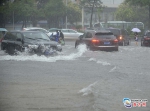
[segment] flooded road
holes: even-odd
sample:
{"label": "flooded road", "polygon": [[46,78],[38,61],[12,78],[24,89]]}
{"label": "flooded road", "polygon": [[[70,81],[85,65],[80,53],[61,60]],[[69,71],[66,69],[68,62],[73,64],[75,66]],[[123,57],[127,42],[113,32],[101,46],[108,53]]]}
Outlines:
{"label": "flooded road", "polygon": [[[83,44],[77,49],[74,48],[74,42],[67,42],[65,46],[63,46],[63,50],[58,56],[52,57],[38,56],[36,55],[30,56],[23,54],[16,56],[10,56],[0,50],[0,111],[126,111],[127,109],[123,103],[123,98],[138,99],[146,99],[150,100],[150,65],[149,61],[150,49],[149,47],[141,47],[140,45],[136,46],[133,41],[130,46],[120,46],[118,52],[92,51],[87,50]],[[128,110],[135,111],[150,111],[150,105],[148,100],[146,107],[135,107]]]}

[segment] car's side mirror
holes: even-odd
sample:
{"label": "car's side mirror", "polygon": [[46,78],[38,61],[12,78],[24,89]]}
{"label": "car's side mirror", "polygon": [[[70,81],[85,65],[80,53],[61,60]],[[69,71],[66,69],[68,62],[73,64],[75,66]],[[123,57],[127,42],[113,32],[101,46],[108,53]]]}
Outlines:
{"label": "car's side mirror", "polygon": [[83,35],[80,35],[79,37],[80,41],[83,37]]}

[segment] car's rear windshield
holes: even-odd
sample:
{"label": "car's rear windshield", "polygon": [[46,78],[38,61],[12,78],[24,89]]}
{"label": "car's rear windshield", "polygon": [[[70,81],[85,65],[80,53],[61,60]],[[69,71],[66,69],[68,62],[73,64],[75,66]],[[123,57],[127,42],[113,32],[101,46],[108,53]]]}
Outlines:
{"label": "car's rear windshield", "polygon": [[120,30],[116,29],[106,29],[110,31],[115,35],[120,35]]}
{"label": "car's rear windshield", "polygon": [[148,36],[150,36],[150,32],[149,32],[145,34]]}
{"label": "car's rear windshield", "polygon": [[114,33],[97,33],[96,32],[95,37],[103,39],[115,39],[116,37],[112,34]]}
{"label": "car's rear windshield", "polygon": [[50,40],[46,34],[41,32],[33,32],[27,31],[29,32],[23,32],[23,34],[25,38],[26,39],[30,39],[28,38],[35,39],[41,39]]}

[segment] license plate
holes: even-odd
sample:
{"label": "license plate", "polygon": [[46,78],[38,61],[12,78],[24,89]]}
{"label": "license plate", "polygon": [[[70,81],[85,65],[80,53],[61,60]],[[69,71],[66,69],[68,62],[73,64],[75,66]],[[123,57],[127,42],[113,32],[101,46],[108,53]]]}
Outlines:
{"label": "license plate", "polygon": [[111,43],[109,42],[104,42],[104,45],[109,45]]}

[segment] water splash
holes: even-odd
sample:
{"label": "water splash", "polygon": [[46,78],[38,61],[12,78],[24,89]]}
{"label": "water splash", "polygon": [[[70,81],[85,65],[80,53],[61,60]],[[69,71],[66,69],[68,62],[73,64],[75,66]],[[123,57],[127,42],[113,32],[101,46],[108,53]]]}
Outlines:
{"label": "water splash", "polygon": [[78,50],[76,53],[72,53],[68,55],[58,55],[53,57],[39,56],[35,54],[36,55],[31,55],[31,56],[26,53],[26,52],[19,54],[21,55],[14,56],[8,55],[4,55],[0,57],[0,60],[8,60],[23,61],[37,61],[52,62],[56,62],[58,60],[73,60],[77,58],[82,56],[84,52],[88,51],[87,50],[85,45],[79,45],[78,49],[76,50]]}
{"label": "water splash", "polygon": [[94,88],[97,83],[97,81],[95,82],[92,84],[91,84],[87,87],[80,90],[79,93],[83,93],[83,97],[84,96],[94,93],[93,90],[94,92]]}

